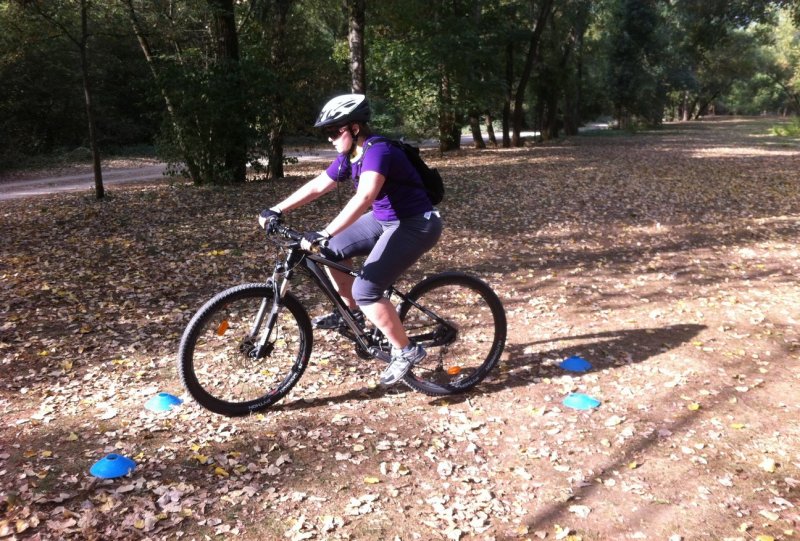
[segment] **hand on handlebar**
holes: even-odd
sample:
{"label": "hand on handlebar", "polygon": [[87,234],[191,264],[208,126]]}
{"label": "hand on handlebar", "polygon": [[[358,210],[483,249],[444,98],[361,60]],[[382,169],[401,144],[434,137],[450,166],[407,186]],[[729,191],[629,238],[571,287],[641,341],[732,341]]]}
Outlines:
{"label": "hand on handlebar", "polygon": [[269,208],[261,211],[259,218],[259,225],[269,233],[271,233],[275,226],[281,222],[282,213],[280,210]]}
{"label": "hand on handlebar", "polygon": [[300,244],[301,249],[308,251],[316,251],[321,247],[323,248],[327,246],[330,235],[324,230],[320,231],[314,232],[305,232],[301,241]]}

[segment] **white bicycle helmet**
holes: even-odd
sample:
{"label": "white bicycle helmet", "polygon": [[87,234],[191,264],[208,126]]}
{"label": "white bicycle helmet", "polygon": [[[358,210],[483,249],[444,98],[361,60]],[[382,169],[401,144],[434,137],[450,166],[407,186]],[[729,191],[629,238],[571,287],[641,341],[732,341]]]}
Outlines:
{"label": "white bicycle helmet", "polygon": [[336,97],[330,100],[322,109],[314,126],[315,128],[338,127],[357,122],[369,122],[371,115],[370,105],[364,94],[344,94]]}

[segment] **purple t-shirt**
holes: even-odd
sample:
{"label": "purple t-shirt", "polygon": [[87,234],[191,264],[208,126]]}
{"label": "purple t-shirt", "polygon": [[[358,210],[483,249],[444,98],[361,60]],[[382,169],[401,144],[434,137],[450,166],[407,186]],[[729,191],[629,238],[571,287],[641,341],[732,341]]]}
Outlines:
{"label": "purple t-shirt", "polygon": [[387,142],[378,141],[373,143],[359,159],[352,163],[346,154],[338,156],[325,171],[329,177],[338,182],[352,178],[357,189],[360,176],[363,172],[372,171],[383,175],[386,179],[372,206],[375,218],[381,221],[392,221],[424,213],[433,209],[422,182],[416,170],[406,157],[402,149],[396,147]]}

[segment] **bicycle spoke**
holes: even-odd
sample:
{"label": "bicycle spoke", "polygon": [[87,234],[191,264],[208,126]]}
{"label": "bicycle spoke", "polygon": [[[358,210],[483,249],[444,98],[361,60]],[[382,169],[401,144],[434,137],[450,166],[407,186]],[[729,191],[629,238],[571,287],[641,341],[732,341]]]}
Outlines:
{"label": "bicycle spoke", "polygon": [[436,322],[430,315],[414,306],[407,306],[404,312],[404,324],[411,338],[424,346],[428,352],[427,358],[413,369],[413,375],[408,378],[409,385],[430,394],[446,394],[463,390],[472,386],[483,378],[498,360],[505,338],[505,317],[498,299],[484,283],[463,274],[431,282],[418,293],[418,304],[433,312],[440,319]]}
{"label": "bicycle spoke", "polygon": [[266,331],[263,307],[265,288],[250,288],[222,298],[201,311],[184,338],[185,346],[182,346],[182,367],[187,387],[201,404],[210,409],[230,415],[241,414],[262,408],[278,399],[274,396],[285,394],[305,367],[309,352],[310,330],[298,322],[295,312],[284,306],[279,313],[268,342],[259,354],[259,340]]}

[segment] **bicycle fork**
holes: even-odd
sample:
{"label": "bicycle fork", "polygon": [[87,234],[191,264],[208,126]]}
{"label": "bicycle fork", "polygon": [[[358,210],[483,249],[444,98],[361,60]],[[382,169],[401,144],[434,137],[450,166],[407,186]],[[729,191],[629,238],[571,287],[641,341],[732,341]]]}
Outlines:
{"label": "bicycle fork", "polygon": [[270,340],[282,306],[281,301],[288,287],[292,271],[286,269],[286,265],[279,260],[274,267],[273,274],[266,284],[273,289],[271,304],[269,296],[262,299],[261,305],[252,326],[249,336],[256,337],[266,317],[266,323],[261,333],[261,337],[255,345],[252,354],[253,358],[259,359],[271,354],[273,344]]}

